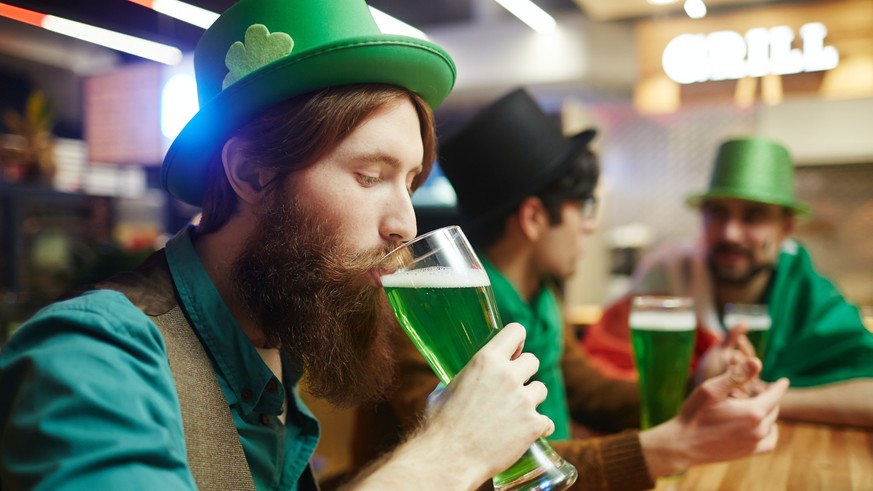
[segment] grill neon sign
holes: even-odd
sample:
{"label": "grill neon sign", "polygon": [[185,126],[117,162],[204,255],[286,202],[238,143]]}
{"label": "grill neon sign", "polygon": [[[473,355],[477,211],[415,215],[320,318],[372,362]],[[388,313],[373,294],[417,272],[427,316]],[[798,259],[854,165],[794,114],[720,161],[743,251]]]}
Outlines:
{"label": "grill neon sign", "polygon": [[777,26],[769,28],[754,28],[746,32],[744,36],[734,31],[718,31],[707,34],[681,34],[669,42],[662,55],[662,66],[668,77],[678,83],[683,84],[764,76],[770,74],[782,75],[834,69],[840,63],[837,48],[823,44],[828,30],[822,22],[804,24],[799,30],[803,48],[791,48],[796,35],[789,26]]}

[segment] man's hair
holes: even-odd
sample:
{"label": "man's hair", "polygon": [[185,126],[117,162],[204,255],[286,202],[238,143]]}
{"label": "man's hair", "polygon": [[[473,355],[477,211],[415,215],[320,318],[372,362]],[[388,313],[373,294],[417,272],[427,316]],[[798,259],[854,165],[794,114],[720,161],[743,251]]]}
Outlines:
{"label": "man's hair", "polygon": [[550,182],[541,189],[533,192],[521,199],[505,212],[497,215],[479,224],[469,228],[468,237],[472,244],[478,248],[486,248],[498,241],[505,231],[507,219],[518,211],[518,207],[526,197],[534,196],[540,199],[546,208],[550,221],[550,225],[555,226],[560,224],[562,220],[561,210],[564,203],[570,201],[583,200],[592,196],[595,187],[599,176],[598,157],[587,147],[569,159],[562,166],[564,173]]}
{"label": "man's hair", "polygon": [[[433,117],[430,107],[416,94],[402,88],[386,85],[367,84],[331,87],[291,99],[269,109],[236,131],[235,135],[243,141],[244,151],[248,159],[247,164],[278,170],[277,177],[270,182],[269,193],[290,174],[311,166],[329,153],[365,121],[377,109],[388,103],[406,98],[411,101],[418,115],[423,146],[423,170],[413,182],[413,190],[421,185],[427,177],[435,160],[436,140]],[[238,198],[229,183],[223,168],[221,152],[217,152],[210,162],[202,208],[202,216],[199,227],[202,234],[219,230],[237,209]]]}

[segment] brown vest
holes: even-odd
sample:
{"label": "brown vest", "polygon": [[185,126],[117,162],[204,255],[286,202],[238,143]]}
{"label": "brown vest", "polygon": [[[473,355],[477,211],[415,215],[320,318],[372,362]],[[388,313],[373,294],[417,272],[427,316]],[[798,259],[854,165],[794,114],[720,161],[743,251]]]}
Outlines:
{"label": "brown vest", "polygon": [[[254,491],[255,487],[229,407],[214,372],[212,364],[197,335],[179,305],[165,255],[162,249],[150,257],[134,271],[117,275],[96,285],[96,289],[109,289],[121,292],[157,325],[166,344],[168,360],[174,379],[181,409],[188,463],[198,488],[205,491]],[[299,491],[319,490],[308,465],[298,483]]]}

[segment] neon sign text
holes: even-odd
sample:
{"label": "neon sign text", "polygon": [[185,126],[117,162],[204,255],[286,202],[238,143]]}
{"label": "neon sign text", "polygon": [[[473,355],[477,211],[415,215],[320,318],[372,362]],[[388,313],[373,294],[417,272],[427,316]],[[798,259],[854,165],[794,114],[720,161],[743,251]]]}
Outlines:
{"label": "neon sign text", "polygon": [[796,34],[789,26],[777,26],[769,28],[755,28],[746,32],[745,36],[735,31],[718,31],[707,34],[681,34],[669,42],[662,55],[662,65],[667,76],[677,83],[686,84],[709,81],[740,79],[746,77],[758,77],[770,74],[782,75],[835,69],[839,61],[839,54],[835,47],[823,45],[828,30],[823,23],[816,22],[803,25],[799,30],[803,49],[791,48]]}

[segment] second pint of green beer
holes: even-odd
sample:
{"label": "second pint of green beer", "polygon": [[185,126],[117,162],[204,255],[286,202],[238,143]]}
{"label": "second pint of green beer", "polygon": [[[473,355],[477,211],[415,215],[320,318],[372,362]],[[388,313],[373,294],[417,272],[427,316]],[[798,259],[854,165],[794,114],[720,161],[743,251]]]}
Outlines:
{"label": "second pint of green beer", "polygon": [[440,267],[433,267],[382,276],[382,284],[397,318],[402,327],[443,383],[448,384],[482,346],[495,335],[501,324],[498,313],[490,306],[495,305],[489,279],[484,270],[469,269],[463,274]]}
{"label": "second pint of green beer", "polygon": [[772,321],[768,311],[767,305],[761,304],[748,304],[732,303],[725,306],[724,325],[727,329],[731,329],[741,324],[745,325],[748,329],[746,335],[749,340],[754,347],[757,357],[764,361],[769,340],[770,330]]}
{"label": "second pint of green beer", "polygon": [[695,340],[696,319],[691,299],[677,297],[642,297],[634,297],[629,322],[631,332],[633,351],[639,377],[638,383],[641,401],[641,428],[646,429],[664,422],[677,414],[685,397],[689,368]]}

